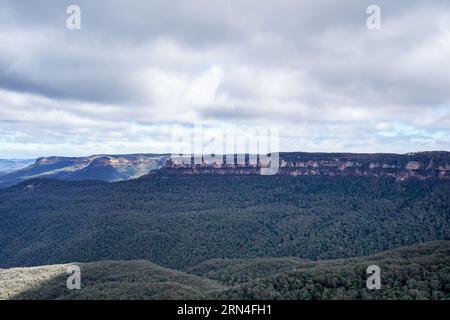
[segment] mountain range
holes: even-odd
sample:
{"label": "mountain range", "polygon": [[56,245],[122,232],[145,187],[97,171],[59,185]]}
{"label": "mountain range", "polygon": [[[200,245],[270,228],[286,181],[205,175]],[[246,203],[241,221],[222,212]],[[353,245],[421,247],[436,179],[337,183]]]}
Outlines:
{"label": "mountain range", "polygon": [[[257,162],[252,163],[247,155],[244,164],[226,163],[226,156],[219,156],[214,160],[203,158],[202,164],[186,163],[178,163],[176,158],[171,158],[169,154],[133,154],[129,155],[95,155],[87,157],[50,157],[40,158],[35,161],[29,160],[0,160],[0,188],[16,184],[24,180],[41,177],[68,180],[100,180],[110,182],[134,179],[150,173],[156,173],[160,170],[165,174],[236,174],[241,175],[260,174],[262,165]],[[433,177],[450,178],[450,152],[424,152],[405,154],[363,154],[341,153],[313,153],[293,152],[293,153],[279,153],[279,169],[277,174],[294,176],[303,175],[319,175],[340,176],[344,175],[363,176],[382,176],[393,177],[399,180],[415,177],[419,179],[425,179]]]}
{"label": "mountain range", "polygon": [[[0,187],[6,187],[20,182],[25,180],[39,177],[54,178],[66,180],[101,180],[111,182],[136,178],[149,173],[152,170],[162,167],[168,158],[168,155],[152,154],[133,154],[129,155],[97,155],[86,157],[47,157],[37,159],[34,163],[21,167],[17,170],[12,170],[10,166],[7,172],[0,172]],[[20,163],[25,164],[30,162],[28,159]]]}
{"label": "mountain range", "polygon": [[[176,163],[166,155],[95,156],[86,158],[40,158],[32,165],[0,176],[7,183],[0,190],[0,269],[0,299],[298,299],[450,299],[450,205],[449,152],[427,152],[407,155],[378,154],[370,155],[358,154],[280,153],[280,169],[277,175],[260,175],[261,164]],[[65,285],[67,264],[78,264],[83,271],[84,287],[80,292],[68,291]],[[381,264],[384,288],[376,292],[365,290],[366,268],[372,264]]]}

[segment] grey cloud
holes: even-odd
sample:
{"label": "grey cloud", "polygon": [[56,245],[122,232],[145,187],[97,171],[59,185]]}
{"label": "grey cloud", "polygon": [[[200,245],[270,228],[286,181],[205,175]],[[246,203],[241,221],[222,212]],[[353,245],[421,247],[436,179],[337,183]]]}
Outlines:
{"label": "grey cloud", "polygon": [[[314,133],[312,143],[290,144],[295,148],[314,149],[314,140],[321,149],[336,146],[357,149],[366,147],[362,141],[373,141],[373,152],[388,145],[403,146],[411,151],[433,145],[448,148],[450,101],[448,89],[450,85],[450,5],[448,1],[403,0],[293,1],[246,0],[242,1],[173,0],[169,1],[41,1],[34,3],[22,1],[2,0],[0,8],[0,125],[0,132],[18,131],[16,136],[9,134],[8,143],[0,138],[0,144],[10,147],[12,142],[30,144],[35,132],[46,132],[46,144],[66,136],[66,141],[82,148],[82,141],[88,137],[92,146],[96,140],[112,145],[116,140],[145,140],[144,136],[150,133],[156,142],[162,136],[144,127],[211,119],[238,123],[276,124],[285,128],[306,127]],[[409,132],[396,132],[396,138],[384,138],[375,126],[381,123],[398,123],[427,133],[421,137]],[[66,6],[74,3],[80,5],[82,12],[82,30],[70,31],[65,28]],[[366,7],[375,3],[382,8],[382,31],[366,30]],[[125,138],[132,126],[139,126],[138,133]],[[59,116],[66,127],[51,124]],[[117,136],[106,134],[114,129]],[[365,137],[357,141],[354,136]]]}

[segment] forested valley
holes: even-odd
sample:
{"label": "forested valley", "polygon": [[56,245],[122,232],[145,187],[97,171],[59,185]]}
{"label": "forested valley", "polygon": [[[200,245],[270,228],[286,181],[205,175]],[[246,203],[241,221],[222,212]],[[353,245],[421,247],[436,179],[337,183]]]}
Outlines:
{"label": "forested valley", "polygon": [[[151,268],[167,268],[186,277],[200,277],[200,288],[192,288],[184,282],[176,286],[188,290],[178,297],[200,298],[206,290],[209,298],[284,298],[288,299],[345,298],[448,298],[449,262],[448,241],[450,237],[450,182],[445,179],[437,179],[396,181],[388,177],[268,176],[211,175],[181,176],[148,175],[138,179],[113,183],[94,181],[65,181],[46,179],[35,179],[0,190],[0,268],[6,268],[83,263],[92,270],[98,263],[108,269],[110,263],[122,261],[123,269],[128,270],[134,265]],[[393,282],[387,293],[363,293],[366,264],[353,260],[411,245],[413,256],[392,257],[388,271]],[[432,246],[419,249],[413,246],[432,241]],[[166,297],[146,292],[142,298]],[[150,292],[160,292],[151,286]],[[140,260],[129,265],[124,262]],[[221,265],[219,272],[212,270]]]}

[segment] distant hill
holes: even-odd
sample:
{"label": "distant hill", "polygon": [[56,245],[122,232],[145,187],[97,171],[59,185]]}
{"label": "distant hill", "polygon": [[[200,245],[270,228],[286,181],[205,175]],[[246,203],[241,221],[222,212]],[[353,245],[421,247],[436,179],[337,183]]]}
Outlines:
{"label": "distant hill", "polygon": [[28,166],[33,164],[36,160],[24,159],[0,159],[0,175],[1,175],[15,171],[22,169]]}
{"label": "distant hill", "polygon": [[[81,290],[68,290],[66,286],[66,265],[56,265],[28,268],[0,269],[0,299],[306,299],[446,299],[450,299],[450,241],[440,241],[415,245],[360,258],[320,261],[304,261],[293,258],[268,258],[229,260],[212,260],[193,267],[187,273],[163,268],[146,261],[108,261],[85,263],[77,263],[81,269]],[[367,276],[366,271],[369,265],[378,265],[381,269],[381,290],[367,290],[366,285]]]}
{"label": "distant hill", "polygon": [[81,267],[82,277],[82,290],[68,290],[66,284],[68,276],[66,272],[68,265],[55,265],[27,268],[17,268],[4,270],[0,269],[0,300],[11,299],[135,299],[198,299],[212,290],[221,290],[225,287],[216,281],[161,267],[147,261],[107,261],[76,264]]}
{"label": "distant hill", "polygon": [[68,180],[100,180],[110,182],[137,178],[163,166],[167,158],[167,155],[153,154],[134,154],[132,155],[97,155],[86,157],[50,157],[37,159],[35,163],[23,168],[0,175],[0,187],[10,186],[25,180],[39,177],[54,178]]}

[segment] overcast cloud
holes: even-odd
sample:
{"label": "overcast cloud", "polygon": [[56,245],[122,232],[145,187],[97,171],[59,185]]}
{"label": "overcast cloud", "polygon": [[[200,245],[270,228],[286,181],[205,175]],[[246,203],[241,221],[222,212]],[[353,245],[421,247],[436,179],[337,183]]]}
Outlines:
{"label": "overcast cloud", "polygon": [[[189,128],[194,121],[207,121],[218,126],[275,126],[280,128],[282,151],[408,152],[426,150],[450,150],[450,4],[449,0],[423,1],[370,1],[358,0],[336,1],[266,1],[262,0],[226,1],[206,0],[152,1],[50,1],[0,0],[0,158],[23,158],[54,155],[86,155],[102,153],[170,152],[170,134],[172,126]],[[82,30],[66,29],[66,7],[74,3],[81,7]],[[382,16],[382,30],[366,29],[367,7],[372,4],[380,5]]]}

